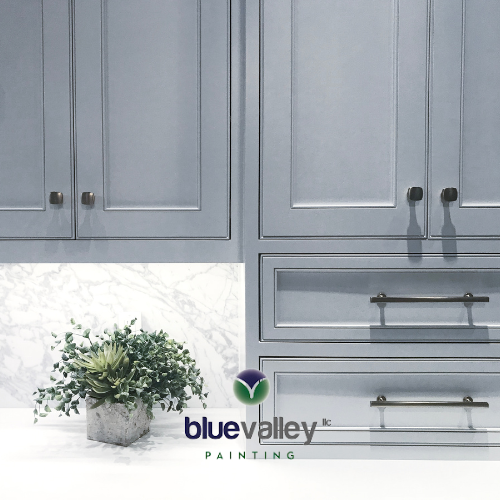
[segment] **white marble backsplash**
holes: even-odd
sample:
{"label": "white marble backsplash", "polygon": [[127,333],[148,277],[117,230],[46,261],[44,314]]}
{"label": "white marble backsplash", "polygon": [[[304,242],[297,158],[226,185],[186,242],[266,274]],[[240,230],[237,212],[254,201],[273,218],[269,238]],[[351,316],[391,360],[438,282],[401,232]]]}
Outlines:
{"label": "white marble backsplash", "polygon": [[[170,264],[0,264],[0,407],[18,407],[33,406],[32,395],[36,388],[49,384],[49,373],[59,351],[51,352],[52,339],[51,332],[60,333],[71,329],[70,318],[98,333],[117,322],[121,328],[124,317],[139,315],[140,327],[147,331],[164,329],[176,341],[185,341],[208,385],[209,396],[207,402],[210,407],[238,407],[232,391],[232,383],[239,370],[239,350],[243,342],[243,264]],[[200,406],[199,401],[193,398],[190,406]]]}

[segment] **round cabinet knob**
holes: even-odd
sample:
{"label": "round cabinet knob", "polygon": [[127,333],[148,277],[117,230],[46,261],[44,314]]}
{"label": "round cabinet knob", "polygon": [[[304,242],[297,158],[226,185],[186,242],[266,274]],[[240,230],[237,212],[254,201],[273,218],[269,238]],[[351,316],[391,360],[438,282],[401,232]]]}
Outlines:
{"label": "round cabinet knob", "polygon": [[423,199],[423,188],[419,187],[410,187],[407,194],[409,202],[410,201],[419,201]]}
{"label": "round cabinet knob", "polygon": [[54,205],[58,205],[63,203],[63,193],[59,192],[50,192],[49,199],[49,203]]}
{"label": "round cabinet knob", "polygon": [[95,197],[94,193],[90,192],[83,192],[82,195],[81,200],[82,204],[92,206],[95,202]]}
{"label": "round cabinet knob", "polygon": [[441,194],[443,202],[451,202],[456,201],[458,197],[458,193],[457,189],[452,187],[453,188],[447,188],[443,189]]}

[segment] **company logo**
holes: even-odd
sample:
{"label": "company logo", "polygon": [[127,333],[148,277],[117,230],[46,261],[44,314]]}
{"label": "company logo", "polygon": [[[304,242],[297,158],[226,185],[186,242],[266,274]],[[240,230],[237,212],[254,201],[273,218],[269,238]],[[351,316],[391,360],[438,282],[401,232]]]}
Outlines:
{"label": "company logo", "polygon": [[238,400],[246,405],[256,405],[264,401],[268,395],[270,390],[270,384],[265,374],[255,369],[246,369],[239,373],[233,384],[233,391]]}

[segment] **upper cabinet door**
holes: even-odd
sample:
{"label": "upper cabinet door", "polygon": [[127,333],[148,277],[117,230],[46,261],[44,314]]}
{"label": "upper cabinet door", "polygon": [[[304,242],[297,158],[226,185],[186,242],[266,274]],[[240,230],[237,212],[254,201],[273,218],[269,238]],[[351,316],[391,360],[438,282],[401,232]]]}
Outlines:
{"label": "upper cabinet door", "polygon": [[[430,171],[430,236],[441,238],[470,237],[500,237],[500,2],[496,0],[435,0],[434,5],[434,28],[431,43],[431,97],[430,118],[431,144]],[[454,188],[457,201],[442,199],[442,191],[446,188]]]}
{"label": "upper cabinet door", "polygon": [[[58,0],[1,0],[0,5],[0,238],[71,238],[73,233],[72,198],[72,181],[70,89],[70,27],[69,2]],[[63,194],[57,195],[50,196],[51,192]]]}
{"label": "upper cabinet door", "polygon": [[[75,15],[76,110],[78,238],[229,238],[229,0],[77,0]],[[82,193],[94,193],[94,204],[82,204]]]}
{"label": "upper cabinet door", "polygon": [[[425,237],[425,222],[428,0],[262,0],[261,5],[261,127],[262,237]],[[410,187],[424,188],[424,200],[409,202],[407,194]]]}

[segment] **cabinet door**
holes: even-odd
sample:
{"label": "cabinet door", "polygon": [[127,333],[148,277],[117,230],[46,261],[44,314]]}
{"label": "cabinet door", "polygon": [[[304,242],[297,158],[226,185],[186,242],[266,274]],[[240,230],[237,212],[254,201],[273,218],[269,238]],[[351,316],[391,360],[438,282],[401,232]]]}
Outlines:
{"label": "cabinet door", "polygon": [[428,0],[291,0],[263,0],[261,4],[261,139],[262,221],[261,234],[265,237],[374,237],[423,237],[426,233],[424,200],[409,202],[407,192],[410,187],[426,187],[426,82],[428,23]]}
{"label": "cabinet door", "polygon": [[[72,238],[72,184],[70,92],[70,20],[68,8],[69,3],[58,0],[1,0],[0,5],[0,238]],[[62,204],[49,204],[51,191],[63,193]]]}
{"label": "cabinet door", "polygon": [[[432,52],[431,105],[431,189],[429,194],[431,217],[431,237],[447,238],[462,237],[500,237],[500,62],[500,3],[496,0],[441,0],[434,2],[434,28],[431,43]],[[441,196],[442,190],[449,187],[456,188],[458,197],[456,201],[444,201]]]}
{"label": "cabinet door", "polygon": [[[76,43],[76,101],[78,238],[229,238],[228,84],[229,44],[229,6],[226,0],[86,0],[76,3],[75,21]],[[96,196],[94,205],[82,205],[82,192],[92,192]]]}

